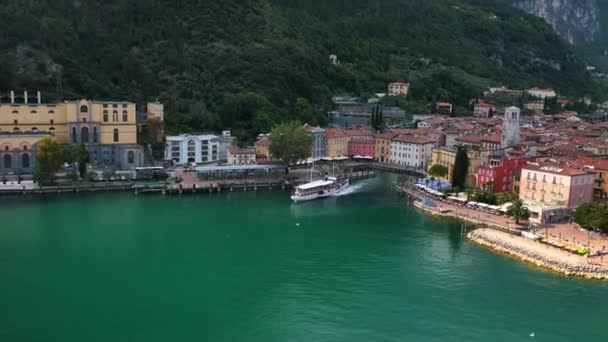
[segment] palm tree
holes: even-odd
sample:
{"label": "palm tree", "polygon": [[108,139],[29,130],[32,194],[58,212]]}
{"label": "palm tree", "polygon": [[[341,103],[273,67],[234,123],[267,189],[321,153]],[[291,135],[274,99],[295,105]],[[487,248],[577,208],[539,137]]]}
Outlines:
{"label": "palm tree", "polygon": [[511,206],[509,207],[507,211],[507,215],[514,218],[516,224],[519,224],[520,220],[525,220],[529,218],[530,217],[530,213],[528,209],[524,204],[522,200],[518,199],[514,199]]}

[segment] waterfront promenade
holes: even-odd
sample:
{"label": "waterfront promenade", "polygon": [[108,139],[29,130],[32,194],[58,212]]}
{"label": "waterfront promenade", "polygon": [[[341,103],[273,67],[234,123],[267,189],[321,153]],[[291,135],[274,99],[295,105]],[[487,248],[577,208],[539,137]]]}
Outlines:
{"label": "waterfront promenade", "polygon": [[[433,199],[437,208],[424,207],[421,200],[430,196],[419,189],[408,184],[398,186],[398,190],[417,200],[415,204],[416,207],[428,213],[435,215],[455,218],[468,222],[477,226],[497,229],[504,232],[510,232],[513,234],[519,234],[528,226],[528,222],[522,222],[518,224],[511,218],[504,216],[474,209],[461,204],[459,205],[438,199]],[[576,223],[558,223],[541,225],[534,228],[533,233],[539,236],[548,238],[564,244],[575,246],[584,246],[590,249],[589,255],[584,259],[587,263],[608,266],[608,237],[600,234],[596,234],[581,228]],[[551,250],[560,255],[569,256],[574,254],[548,245],[546,250]]]}
{"label": "waterfront promenade", "polygon": [[600,264],[591,260],[587,257],[565,252],[547,245],[539,243],[530,239],[487,228],[480,228],[470,232],[466,235],[471,241],[499,252],[511,255],[538,266],[549,269],[568,276],[573,276],[591,279],[608,279],[608,266]]}

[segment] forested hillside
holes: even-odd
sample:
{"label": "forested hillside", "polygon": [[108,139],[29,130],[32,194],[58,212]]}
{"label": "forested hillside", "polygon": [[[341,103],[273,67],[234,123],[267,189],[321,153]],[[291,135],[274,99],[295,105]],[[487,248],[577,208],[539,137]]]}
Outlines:
{"label": "forested hillside", "polygon": [[[169,132],[207,130],[230,127],[241,137],[248,137],[280,120],[295,119],[315,123],[323,119],[318,113],[328,108],[331,96],[338,93],[364,94],[385,91],[387,82],[400,80],[413,82],[409,102],[415,110],[433,99],[453,101],[462,108],[488,84],[502,83],[513,87],[550,86],[570,95],[591,94],[594,87],[583,64],[543,20],[522,13],[501,0],[231,0],[223,1],[174,0],[3,0],[0,11],[0,90],[16,89],[43,90],[49,100],[84,96],[97,99],[118,98],[141,102],[158,97],[167,107]],[[329,54],[336,54],[341,63],[335,67],[329,62]]]}

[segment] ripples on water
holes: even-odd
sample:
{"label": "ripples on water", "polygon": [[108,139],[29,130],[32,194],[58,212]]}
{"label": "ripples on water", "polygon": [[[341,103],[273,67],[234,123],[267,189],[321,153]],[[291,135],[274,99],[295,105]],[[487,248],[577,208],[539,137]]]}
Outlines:
{"label": "ripples on water", "polygon": [[67,341],[381,341],[530,341],[530,332],[535,331],[535,341],[571,341],[583,337],[589,341],[607,341],[604,324],[608,306],[607,287],[602,283],[566,279],[471,245],[460,235],[460,223],[422,215],[389,190],[392,178],[382,174],[378,178],[355,183],[340,197],[291,205],[287,192],[267,192],[175,197],[115,195],[58,199],[0,208],[4,223],[0,228],[0,261],[3,266],[0,294],[0,337],[12,341],[40,340]]}

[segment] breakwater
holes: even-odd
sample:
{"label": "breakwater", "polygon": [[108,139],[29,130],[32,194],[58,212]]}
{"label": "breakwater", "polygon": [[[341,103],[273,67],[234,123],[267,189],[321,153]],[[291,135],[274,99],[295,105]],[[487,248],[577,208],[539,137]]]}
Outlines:
{"label": "breakwater", "polygon": [[496,251],[508,254],[535,265],[544,268],[557,272],[564,275],[592,279],[599,279],[608,280],[608,268],[600,265],[590,264],[586,257],[576,255],[565,252],[546,245],[541,244],[532,240],[506,233],[486,228],[472,230],[466,235],[470,240],[478,244],[489,248]]}

